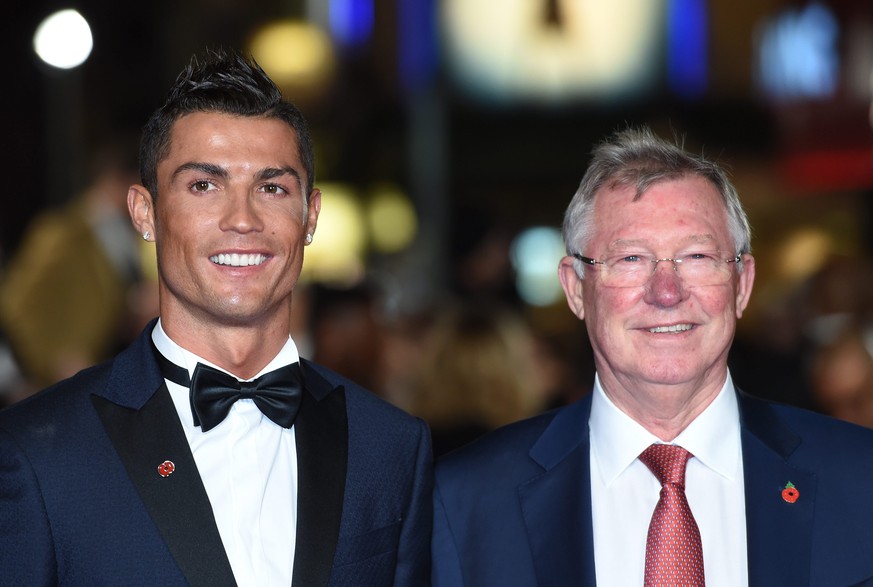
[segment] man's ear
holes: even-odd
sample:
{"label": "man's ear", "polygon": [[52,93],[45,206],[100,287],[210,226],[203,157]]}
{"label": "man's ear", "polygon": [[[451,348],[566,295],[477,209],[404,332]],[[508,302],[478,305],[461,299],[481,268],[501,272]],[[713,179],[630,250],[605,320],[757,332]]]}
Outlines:
{"label": "man's ear", "polygon": [[753,256],[745,253],[742,257],[742,270],[740,271],[736,290],[736,315],[737,319],[741,318],[744,310],[748,305],[753,287],[755,275],[755,260]]}
{"label": "man's ear", "polygon": [[575,267],[575,259],[571,256],[566,256],[559,262],[558,272],[559,278],[566,297],[568,305],[571,310],[580,320],[584,320],[583,281],[576,272]]}
{"label": "man's ear", "polygon": [[307,244],[311,241],[311,237],[314,237],[315,231],[317,226],[317,222],[321,207],[321,194],[320,190],[316,188],[310,193],[308,205],[308,210],[305,227],[305,234],[308,235]]}
{"label": "man's ear", "polygon": [[129,187],[127,199],[128,209],[134,228],[142,235],[145,240],[150,241],[156,239],[155,218],[153,199],[149,191],[141,185],[136,184]]}

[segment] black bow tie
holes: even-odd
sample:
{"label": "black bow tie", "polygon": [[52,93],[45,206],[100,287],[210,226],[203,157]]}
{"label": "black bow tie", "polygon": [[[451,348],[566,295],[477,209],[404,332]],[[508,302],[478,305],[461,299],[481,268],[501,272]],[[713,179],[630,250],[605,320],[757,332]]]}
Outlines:
{"label": "black bow tie", "polygon": [[233,403],[239,399],[252,399],[261,412],[275,423],[285,428],[290,428],[293,424],[298,411],[302,394],[300,371],[297,364],[288,365],[267,373],[250,382],[240,381],[234,377],[214,368],[198,363],[191,378],[190,397],[195,425],[200,425],[204,433],[222,422],[228,413]]}
{"label": "black bow tie", "polygon": [[[221,423],[227,415],[234,402],[240,399],[252,399],[261,412],[275,423],[285,428],[290,428],[294,423],[302,397],[302,378],[299,363],[288,365],[267,373],[250,382],[243,382],[220,370],[198,363],[190,381],[190,400],[194,424],[206,432]],[[183,386],[189,386],[187,371],[166,359],[160,352],[156,351],[165,378]]]}

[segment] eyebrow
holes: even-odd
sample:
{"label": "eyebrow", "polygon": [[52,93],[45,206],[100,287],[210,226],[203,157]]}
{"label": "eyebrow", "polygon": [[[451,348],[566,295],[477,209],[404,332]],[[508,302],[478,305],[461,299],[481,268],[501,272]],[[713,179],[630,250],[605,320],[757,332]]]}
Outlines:
{"label": "eyebrow", "polygon": [[271,179],[285,175],[289,175],[300,181],[302,178],[299,172],[295,168],[288,166],[278,168],[264,168],[254,175],[256,180],[266,180]]}
{"label": "eyebrow", "polygon": [[[609,244],[608,249],[636,247],[648,247],[649,241],[638,239],[618,239]],[[715,240],[714,236],[710,234],[694,234],[683,239],[683,246],[689,244],[701,244],[711,242]]]}
{"label": "eyebrow", "polygon": [[[173,172],[173,178],[177,177],[181,174],[188,171],[195,171],[223,179],[226,179],[229,175],[227,169],[218,165],[209,163],[192,161],[181,165]],[[264,168],[255,173],[254,178],[257,182],[287,175],[294,177],[298,182],[302,182],[301,174],[294,168],[289,166],[279,167],[280,168],[272,167]]]}
{"label": "eyebrow", "polygon": [[174,179],[186,171],[197,171],[211,176],[215,176],[223,179],[227,178],[228,174],[227,170],[220,166],[213,164],[201,162],[192,162],[185,162],[175,169],[172,175]]}

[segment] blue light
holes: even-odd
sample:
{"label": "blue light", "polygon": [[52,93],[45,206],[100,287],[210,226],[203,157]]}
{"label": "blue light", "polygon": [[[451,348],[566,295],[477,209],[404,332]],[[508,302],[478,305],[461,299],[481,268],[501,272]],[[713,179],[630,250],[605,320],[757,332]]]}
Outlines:
{"label": "blue light", "polygon": [[706,89],[708,77],[708,61],[707,56],[708,24],[705,0],[669,0],[667,16],[668,38],[668,81],[671,89],[678,95],[685,98],[697,98],[703,95]]}
{"label": "blue light", "polygon": [[435,77],[438,61],[437,0],[398,0],[399,40],[399,72],[402,84],[407,90],[417,90],[425,86]]}
{"label": "blue light", "polygon": [[840,65],[838,52],[839,32],[838,24],[830,9],[819,3],[812,3],[803,9],[784,11],[766,25],[760,40],[759,53],[759,71],[760,81],[765,91],[775,98],[824,98],[832,95],[837,89]]}
{"label": "blue light", "polygon": [[516,289],[523,300],[533,306],[547,306],[560,300],[563,294],[557,274],[558,262],[565,255],[565,251],[560,231],[553,227],[538,226],[526,229],[515,238],[511,246],[511,259],[516,272]]}
{"label": "blue light", "polygon": [[372,37],[374,22],[374,9],[373,0],[330,0],[329,11],[330,28],[333,37],[341,47],[353,48],[365,45]]}

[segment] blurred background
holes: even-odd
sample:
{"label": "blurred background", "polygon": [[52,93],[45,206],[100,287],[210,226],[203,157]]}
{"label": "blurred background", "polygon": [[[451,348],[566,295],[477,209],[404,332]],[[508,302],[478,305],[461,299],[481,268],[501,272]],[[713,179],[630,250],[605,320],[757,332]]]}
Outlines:
{"label": "blurred background", "polygon": [[617,128],[642,122],[727,165],[752,218],[758,275],[751,308],[741,322],[730,368],[742,389],[873,426],[873,275],[869,266],[873,247],[873,131],[871,127],[871,81],[873,73],[873,7],[869,0],[609,0],[156,0],[148,2],[14,0],[0,35],[5,57],[2,157],[8,173],[0,224],[0,376],[7,403],[110,355],[126,343],[155,312],[153,252],[131,237],[123,206],[138,131],[191,55],[207,48],[237,48],[252,53],[310,120],[316,145],[317,184],[325,194],[318,235],[307,255],[292,331],[305,355],[322,361],[431,422],[441,451],[500,424],[583,396],[593,383],[593,368],[584,328],[566,308],[556,276],[562,214],[581,178],[593,144]]}

